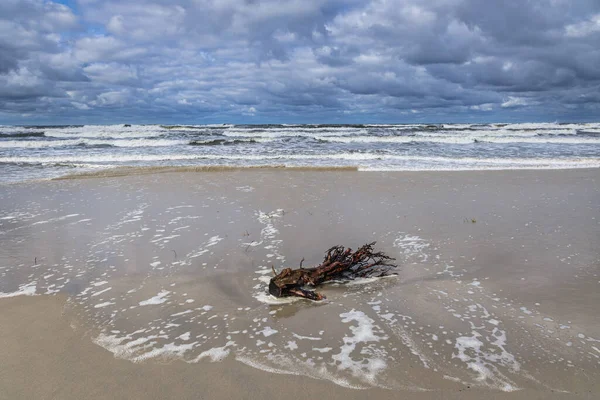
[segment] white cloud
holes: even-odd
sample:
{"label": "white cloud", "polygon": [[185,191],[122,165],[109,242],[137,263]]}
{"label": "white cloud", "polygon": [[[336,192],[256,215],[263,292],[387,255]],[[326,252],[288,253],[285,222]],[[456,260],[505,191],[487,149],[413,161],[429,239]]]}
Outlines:
{"label": "white cloud", "polygon": [[76,108],[80,110],[89,110],[90,108],[87,104],[76,102],[71,102],[72,105]]}
{"label": "white cloud", "polygon": [[10,72],[3,77],[5,81],[9,86],[25,88],[30,88],[35,87],[40,85],[42,81],[41,77],[37,74],[31,71],[27,68],[22,68]]}
{"label": "white cloud", "polygon": [[126,104],[129,94],[127,91],[123,90],[121,91],[115,91],[105,92],[98,95],[95,101],[92,101],[91,104],[95,106],[109,106],[122,105]]}
{"label": "white cloud", "polygon": [[121,35],[125,33],[125,30],[123,21],[124,19],[122,15],[115,15],[111,17],[106,25],[107,30],[111,33],[117,35]]}
{"label": "white cloud", "polygon": [[508,96],[510,97],[500,105],[503,108],[510,108],[515,107],[526,106],[531,104],[530,101],[524,98]]}
{"label": "white cloud", "polygon": [[125,44],[112,36],[98,35],[100,36],[89,37],[85,37],[75,42],[74,51],[75,57],[82,62],[94,62],[109,59],[121,49],[125,47]]}
{"label": "white cloud", "polygon": [[585,37],[597,32],[600,32],[600,14],[596,14],[585,21],[574,24],[570,24],[565,27],[565,32],[566,36],[576,38]]}
{"label": "white cloud", "polygon": [[60,30],[62,31],[76,28],[78,24],[77,18],[73,13],[70,8],[64,5],[51,2],[45,2],[44,5],[43,18],[40,19],[39,23],[45,30],[54,32]]}
{"label": "white cloud", "polygon": [[494,108],[494,104],[490,103],[486,103],[484,104],[474,105],[470,107],[470,109],[478,111],[492,111]]}
{"label": "white cloud", "polygon": [[134,66],[115,63],[94,63],[83,68],[84,73],[94,82],[108,83],[113,84],[124,84],[133,83],[138,80],[138,74],[137,70]]}

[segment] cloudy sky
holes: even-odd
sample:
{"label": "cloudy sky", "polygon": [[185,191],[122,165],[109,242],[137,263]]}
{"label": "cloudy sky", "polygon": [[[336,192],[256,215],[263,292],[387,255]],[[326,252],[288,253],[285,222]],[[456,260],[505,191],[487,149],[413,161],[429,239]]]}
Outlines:
{"label": "cloudy sky", "polygon": [[398,122],[551,121],[600,120],[600,0],[93,0],[0,0],[0,124],[81,123],[289,123]]}

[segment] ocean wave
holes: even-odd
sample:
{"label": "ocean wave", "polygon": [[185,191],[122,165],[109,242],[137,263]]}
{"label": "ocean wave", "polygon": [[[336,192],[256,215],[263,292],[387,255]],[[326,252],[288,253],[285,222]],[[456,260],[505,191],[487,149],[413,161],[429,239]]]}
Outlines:
{"label": "ocean wave", "polygon": [[310,128],[305,126],[275,127],[241,127],[237,126],[223,130],[221,133],[226,136],[235,137],[255,137],[270,138],[293,137],[346,137],[365,136],[388,137],[405,136],[409,135],[422,136],[452,137],[485,136],[530,137],[545,135],[552,136],[577,135],[579,131],[594,132],[597,128],[593,126],[574,125],[560,126],[556,125],[540,126],[529,126],[523,129],[512,126],[504,125],[500,126],[484,125],[392,125],[388,126],[366,125],[361,127],[350,127],[346,126],[332,127],[314,127]]}
{"label": "ocean wave", "polygon": [[142,138],[138,139],[125,140],[123,139],[117,140],[101,140],[85,139],[79,141],[84,145],[92,146],[105,145],[109,145],[113,147],[163,147],[178,146],[187,144],[187,141],[183,140],[159,139],[145,139]]}
{"label": "ocean wave", "polygon": [[71,124],[69,125],[33,125],[21,126],[22,128],[29,129],[54,129],[73,128],[80,128],[85,126],[86,125]]}
{"label": "ocean wave", "polygon": [[578,134],[581,135],[596,135],[600,134],[600,128],[586,128],[584,129],[578,130]]}
{"label": "ocean wave", "polygon": [[41,131],[9,131],[7,132],[0,132],[0,139],[24,138],[31,137],[43,137],[45,136],[45,132]]}
{"label": "ocean wave", "polygon": [[282,137],[305,136],[312,136],[316,132],[324,136],[336,136],[352,134],[356,135],[361,134],[368,134],[368,130],[364,128],[340,127],[335,128],[325,127],[305,128],[307,127],[292,127],[270,128],[243,128],[236,127],[228,129],[223,132],[223,135],[234,137],[251,137],[274,138]]}
{"label": "ocean wave", "polygon": [[248,144],[253,144],[262,142],[266,141],[256,138],[251,138],[249,139],[235,139],[231,140],[225,139],[200,140],[192,140],[187,144],[194,146],[206,146],[225,145]]}
{"label": "ocean wave", "polygon": [[109,165],[87,164],[70,164],[74,167],[90,169],[95,170],[63,175],[53,178],[55,180],[62,180],[86,178],[113,177],[153,174],[161,173],[188,172],[220,172],[250,170],[277,170],[284,169],[298,171],[357,171],[360,169],[356,166],[331,167],[323,166],[304,166],[268,165],[247,165],[243,166],[221,165],[203,165],[181,166],[121,166]]}
{"label": "ocean wave", "polygon": [[501,129],[522,131],[537,130],[552,130],[556,131],[567,130],[573,130],[591,128],[600,128],[600,123],[557,123],[555,122],[551,123],[545,122],[547,123],[512,123],[476,124],[442,124],[441,128],[449,130],[467,130],[484,128],[488,130],[492,130]]}
{"label": "ocean wave", "polygon": [[2,166],[1,182],[62,175],[72,167],[79,171],[92,168],[105,169],[110,167],[155,168],[275,168],[354,168],[366,171],[472,170],[487,169],[552,169],[600,167],[600,123],[496,124],[430,124],[278,125],[101,125],[28,127],[0,126],[0,162]]}
{"label": "ocean wave", "polygon": [[508,124],[505,126],[509,129],[518,130],[531,130],[542,129],[565,130],[573,130],[591,128],[600,128],[600,123],[517,123],[513,124]]}
{"label": "ocean wave", "polygon": [[496,143],[501,144],[518,143],[541,144],[600,144],[600,138],[572,137],[557,137],[556,135],[553,137],[549,136],[539,135],[539,136],[527,138],[521,137],[486,137],[473,139],[475,142],[484,143]]}
{"label": "ocean wave", "polygon": [[77,139],[66,140],[62,140],[14,141],[0,141],[0,148],[42,148],[63,147],[78,146],[102,148],[103,147],[164,147],[182,145],[187,144],[187,141],[181,140],[153,139],[155,140],[140,139],[124,140],[125,139],[117,140]]}
{"label": "ocean wave", "polygon": [[600,166],[600,158],[487,158],[465,157],[458,158],[433,156],[413,156],[354,152],[352,153],[316,154],[264,155],[253,154],[249,155],[189,154],[115,154],[60,156],[48,157],[0,157],[0,163],[33,163],[37,164],[74,163],[101,163],[112,162],[116,163],[129,162],[182,161],[203,160],[210,160],[267,161],[305,160],[310,161],[373,161],[424,162],[441,165],[472,164],[515,165],[575,165],[579,164],[586,165]]}
{"label": "ocean wave", "polygon": [[228,124],[209,124],[207,125],[160,125],[159,127],[166,130],[178,130],[184,131],[189,130],[194,131],[204,129],[224,129],[233,127],[236,125]]}
{"label": "ocean wave", "polygon": [[440,135],[432,136],[424,136],[416,135],[414,136],[362,136],[340,137],[333,137],[315,136],[314,138],[322,142],[353,143],[433,143],[456,144],[491,143],[497,143],[501,144],[516,143],[542,144],[545,143],[568,144],[600,144],[600,138],[580,137],[582,138],[560,136],[562,137],[537,135],[535,136],[510,136],[502,137],[471,135],[465,136],[444,136]]}
{"label": "ocean wave", "polygon": [[519,130],[509,129],[505,128],[491,129],[485,129],[455,130],[446,130],[438,132],[435,131],[431,132],[420,132],[419,135],[427,136],[434,135],[432,136],[442,135],[446,136],[471,137],[531,137],[547,135],[548,136],[565,136],[576,135],[577,131],[573,129],[563,130],[541,129]]}
{"label": "ocean wave", "polygon": [[466,171],[489,170],[560,169],[600,168],[600,158],[558,158],[554,159],[546,158],[477,158],[469,157],[457,158],[435,157],[408,157],[401,163],[385,163],[366,165],[361,165],[358,167],[359,171],[369,172],[386,171],[384,172],[405,171]]}
{"label": "ocean wave", "polygon": [[[233,125],[229,124],[213,125],[99,125],[44,127],[44,136],[68,139],[88,138],[93,139],[125,139],[163,137],[193,135],[208,135],[236,137],[265,138],[320,136],[342,137],[353,136],[402,136],[408,134],[425,135],[463,136],[470,135],[493,136],[499,135],[512,136],[561,135],[576,135],[581,132],[590,133],[600,133],[600,124],[596,123],[581,124],[527,123],[525,124],[367,124],[347,125]],[[30,127],[9,127],[5,126],[0,128],[0,137],[8,136],[12,133],[14,137],[41,136],[40,129],[29,131]]]}
{"label": "ocean wave", "polygon": [[169,131],[154,125],[134,125],[130,126],[118,125],[86,125],[84,126],[53,128],[47,128],[45,131],[46,137],[67,138],[108,138],[122,138],[126,139],[139,138],[149,138],[163,135]]}

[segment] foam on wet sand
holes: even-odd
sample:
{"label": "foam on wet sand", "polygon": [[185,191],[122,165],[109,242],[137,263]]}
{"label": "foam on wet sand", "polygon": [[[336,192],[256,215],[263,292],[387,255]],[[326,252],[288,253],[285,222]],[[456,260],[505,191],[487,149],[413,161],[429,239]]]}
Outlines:
{"label": "foam on wet sand", "polygon": [[[588,238],[598,237],[600,226],[596,214],[599,190],[597,170],[516,172],[424,173],[361,173],[354,171],[256,171],[146,175],[95,180],[72,180],[2,187],[0,199],[10,207],[0,213],[0,219],[11,223],[2,227],[0,265],[0,299],[33,314],[27,295],[47,293],[64,299],[64,314],[74,332],[90,332],[81,339],[94,348],[103,348],[134,370],[155,369],[167,361],[179,371],[203,371],[211,377],[224,366],[240,375],[251,365],[255,382],[271,382],[270,373],[294,375],[286,384],[325,388],[332,398],[359,396],[340,387],[376,390],[377,397],[420,396],[423,389],[458,395],[469,388],[489,396],[500,392],[518,398],[532,392],[550,396],[563,390],[575,397],[583,388],[597,395],[600,358],[598,326],[593,323],[598,296],[598,253]],[[355,247],[374,240],[401,265],[398,276],[324,285],[327,302],[272,298],[266,291],[273,267],[319,264],[326,249],[337,244]],[[7,337],[19,337],[19,323],[5,328]],[[55,297],[45,295],[34,297],[39,308]],[[225,389],[214,387],[216,398],[227,398]],[[63,204],[60,214],[51,204]],[[2,311],[0,318],[14,318]]]}

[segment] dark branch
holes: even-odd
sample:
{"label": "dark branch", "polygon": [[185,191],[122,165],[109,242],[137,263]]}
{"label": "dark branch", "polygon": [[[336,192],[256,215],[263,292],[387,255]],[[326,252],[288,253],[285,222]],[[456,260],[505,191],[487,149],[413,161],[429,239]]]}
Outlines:
{"label": "dark branch", "polygon": [[295,296],[307,298],[314,300],[323,300],[324,296],[314,291],[304,290],[305,286],[317,286],[323,283],[334,280],[349,280],[360,277],[379,277],[391,274],[391,269],[397,266],[391,262],[395,260],[382,252],[373,252],[376,241],[363,246],[354,252],[349,248],[341,246],[335,246],[327,250],[323,262],[318,266],[311,268],[302,268],[303,258],[300,264],[300,268],[294,270],[286,268],[272,278],[269,284],[269,294],[278,297]]}

